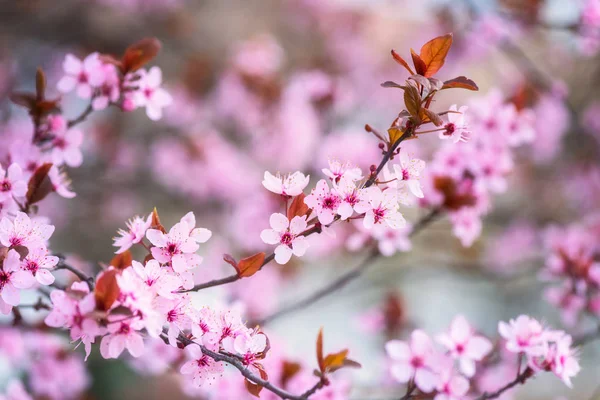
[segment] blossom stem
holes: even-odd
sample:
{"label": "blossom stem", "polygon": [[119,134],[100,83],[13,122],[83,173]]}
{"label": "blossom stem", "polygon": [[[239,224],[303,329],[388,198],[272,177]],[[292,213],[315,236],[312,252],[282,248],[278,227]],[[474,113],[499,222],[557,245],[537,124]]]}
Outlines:
{"label": "blossom stem", "polygon": [[86,120],[87,118],[94,110],[92,106],[92,102],[91,100],[88,106],[79,116],[72,120],[68,120],[67,127],[70,128]]}

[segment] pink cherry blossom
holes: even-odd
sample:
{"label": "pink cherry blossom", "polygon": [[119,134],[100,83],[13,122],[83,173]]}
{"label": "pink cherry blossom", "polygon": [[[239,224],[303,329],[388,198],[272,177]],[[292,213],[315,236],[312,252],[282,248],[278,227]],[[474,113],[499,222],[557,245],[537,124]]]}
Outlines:
{"label": "pink cherry blossom", "polygon": [[144,266],[140,263],[134,260],[132,262],[132,266],[137,275],[141,278],[148,288],[149,290],[158,295],[169,299],[173,299],[175,295],[174,292],[180,288],[182,284],[181,279],[175,275],[169,274],[167,269],[161,267],[158,261],[154,260],[149,260]]}
{"label": "pink cherry blossom", "polygon": [[391,369],[391,373],[394,379],[401,383],[406,383],[410,380],[413,379],[419,389],[427,393],[435,389],[439,381],[439,377],[435,371],[436,361],[436,357],[434,348],[430,338],[426,333],[420,330],[415,330],[411,335],[410,343],[397,340],[392,340],[386,343],[386,351],[392,362]]}
{"label": "pink cherry blossom", "polygon": [[332,182],[337,183],[343,178],[353,182],[360,181],[363,177],[362,170],[358,167],[354,167],[350,162],[343,163],[333,160],[328,160],[329,168],[322,169],[322,171]]}
{"label": "pink cherry blossom", "polygon": [[334,189],[330,189],[326,181],[323,179],[317,183],[316,187],[312,190],[311,194],[305,197],[304,201],[307,206],[314,210],[318,217],[320,223],[324,225],[328,225],[332,223],[340,205],[342,200],[338,193]]}
{"label": "pink cherry blossom", "polygon": [[113,246],[120,248],[114,253],[120,254],[129,249],[134,244],[140,243],[144,239],[146,232],[150,227],[152,223],[152,215],[149,215],[145,220],[141,217],[137,216],[127,222],[127,230],[121,229],[117,232],[120,237],[113,238]]}
{"label": "pink cherry blossom", "polygon": [[101,355],[105,358],[118,358],[126,348],[133,357],[138,357],[142,355],[144,351],[144,345],[142,337],[139,331],[145,325],[138,319],[127,319],[123,316],[115,315],[108,316],[108,335],[104,336],[100,344]]}
{"label": "pink cherry blossom", "polygon": [[52,153],[52,160],[55,166],[60,166],[65,164],[71,167],[78,167],[82,165],[83,157],[80,148],[83,142],[83,133],[77,129],[68,129],[54,132],[54,138],[52,141],[53,148]]}
{"label": "pink cherry blossom", "polygon": [[192,334],[197,338],[201,340],[204,345],[212,350],[218,350],[219,344],[222,339],[222,334],[224,333],[222,330],[220,318],[212,308],[204,307],[192,314]]}
{"label": "pink cherry blossom", "polygon": [[465,400],[467,392],[469,391],[469,381],[464,377],[456,373],[454,370],[451,360],[448,362],[442,362],[442,368],[439,381],[437,387],[437,393],[433,400]]}
{"label": "pink cherry blossom", "polygon": [[299,257],[304,255],[307,249],[308,245],[306,238],[300,235],[307,227],[306,217],[295,216],[290,222],[285,215],[278,213],[273,213],[270,218],[270,225],[272,229],[266,229],[261,232],[261,238],[265,243],[274,245],[278,244],[275,250],[275,261],[280,264],[286,264],[290,259],[292,254]]}
{"label": "pink cherry blossom", "polygon": [[145,107],[147,116],[154,121],[160,120],[162,117],[162,109],[170,105],[173,100],[170,94],[165,89],[161,88],[162,80],[162,70],[158,67],[154,66],[147,72],[143,69],[137,72],[142,77],[133,83],[138,87],[134,94],[134,100],[137,107]]}
{"label": "pink cherry blossom", "polygon": [[439,137],[442,139],[451,139],[455,143],[461,141],[465,141],[469,138],[470,132],[466,120],[465,114],[468,108],[466,105],[457,110],[457,105],[452,105],[449,109],[450,112],[447,114],[448,122],[444,127],[444,131],[440,132]]}
{"label": "pink cherry blossom", "polygon": [[492,344],[487,338],[477,335],[464,316],[459,315],[454,318],[451,324],[449,332],[438,335],[435,339],[442,345],[447,348],[451,356],[459,361],[460,369],[463,374],[468,377],[472,377],[475,373],[475,361],[481,361],[492,349]]}
{"label": "pink cherry blossom", "polygon": [[63,93],[67,93],[75,89],[79,97],[86,99],[91,99],[94,89],[100,87],[104,80],[105,76],[103,66],[98,53],[92,53],[86,57],[83,61],[68,53],[63,63],[63,68],[65,75],[60,80],[57,85],[59,91]]}
{"label": "pink cherry blossom", "polygon": [[243,358],[242,361],[245,365],[252,365],[257,359],[257,355],[265,350],[267,345],[267,337],[261,333],[257,333],[252,335],[238,335],[234,340],[233,346],[236,352]]}
{"label": "pink cherry blossom", "polygon": [[14,163],[9,166],[7,170],[5,171],[0,163],[0,202],[15,197],[24,197],[27,191],[27,184],[24,179],[21,167],[18,164]]}
{"label": "pink cherry blossom", "polygon": [[30,273],[34,276],[39,284],[44,285],[49,285],[53,283],[55,279],[49,270],[53,269],[59,263],[59,257],[48,255],[48,250],[43,247],[38,247],[36,248],[30,249],[26,257],[21,262],[21,269]]}
{"label": "pink cherry blossom", "polygon": [[189,212],[181,218],[180,222],[186,223],[189,230],[189,236],[198,243],[206,243],[210,239],[212,235],[211,231],[205,228],[199,228],[201,227],[196,228],[196,221],[195,216],[193,212]]}
{"label": "pink cherry blossom", "polygon": [[335,185],[335,191],[340,195],[341,203],[338,208],[337,212],[342,220],[346,220],[352,216],[356,206],[365,200],[364,192],[359,188],[356,185],[351,179],[341,178]]}
{"label": "pink cherry blossom", "polygon": [[191,376],[195,386],[200,387],[213,382],[216,377],[222,374],[223,370],[223,366],[221,362],[218,362],[208,356],[203,354],[202,349],[197,344],[193,344],[186,347],[185,351],[189,361],[183,364],[180,370],[182,374]]}
{"label": "pink cherry blossom", "polygon": [[35,220],[30,219],[28,215],[22,212],[18,212],[14,220],[4,216],[0,221],[0,243],[6,247],[17,246],[25,246],[29,248],[33,248],[37,246],[44,246],[46,242],[52,234],[54,230],[54,226]]}
{"label": "pink cherry blossom", "polygon": [[154,246],[151,250],[153,257],[158,261],[162,263],[170,263],[175,272],[182,273],[199,265],[202,261],[202,257],[194,253],[198,250],[199,246],[194,238],[190,236],[191,232],[187,223],[183,222],[179,222],[172,227],[167,234],[155,229],[147,229],[146,236]]}
{"label": "pink cherry blossom", "polygon": [[397,229],[405,225],[406,221],[402,215],[398,210],[399,206],[396,195],[388,191],[383,191],[378,187],[373,186],[367,189],[365,196],[366,200],[356,205],[355,210],[360,213],[366,213],[363,221],[364,225],[367,229],[371,229],[376,224],[385,224],[393,229]]}
{"label": "pink cherry blossom", "polygon": [[98,94],[94,98],[92,102],[92,106],[94,110],[102,110],[118,100],[120,95],[120,79],[117,71],[114,65],[110,64],[103,64],[104,80],[98,90]]}
{"label": "pink cherry blossom", "polygon": [[400,188],[404,186],[408,187],[408,188],[413,195],[419,198],[423,198],[424,196],[419,180],[421,173],[425,167],[425,161],[414,158],[410,158],[406,151],[401,151],[399,156],[400,162],[399,164],[394,164],[393,167],[395,174],[396,181],[391,182],[396,188]]}
{"label": "pink cherry blossom", "polygon": [[525,353],[531,356],[538,356],[543,354],[544,350],[543,346],[545,339],[545,334],[543,326],[536,320],[526,315],[520,315],[516,320],[512,319],[507,323],[500,320],[498,328],[500,334],[506,341],[506,349],[515,353]]}
{"label": "pink cherry blossom", "polygon": [[61,172],[59,168],[54,164],[50,169],[48,175],[50,179],[53,186],[53,190],[61,196],[65,198],[73,198],[77,195],[70,189],[71,182],[65,172]]}
{"label": "pink cherry blossom", "polygon": [[15,306],[19,305],[20,299],[19,289],[26,289],[31,287],[36,282],[32,274],[26,271],[20,270],[20,257],[16,250],[10,250],[3,262],[2,268],[0,270],[0,296],[5,303],[11,306]]}
{"label": "pink cherry blossom", "polygon": [[271,192],[285,196],[296,196],[303,192],[304,188],[308,185],[310,177],[305,175],[300,172],[296,172],[290,175],[282,176],[278,174],[275,176],[269,172],[265,171],[262,183],[265,188]]}

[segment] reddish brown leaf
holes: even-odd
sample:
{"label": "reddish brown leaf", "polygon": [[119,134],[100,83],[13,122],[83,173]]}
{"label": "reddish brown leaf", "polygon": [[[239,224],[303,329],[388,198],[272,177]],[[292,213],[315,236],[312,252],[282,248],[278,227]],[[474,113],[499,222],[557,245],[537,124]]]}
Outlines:
{"label": "reddish brown leaf", "polygon": [[152,216],[151,229],[156,229],[161,231],[166,234],[166,230],[162,224],[161,224],[159,216],[156,207],[153,209]]}
{"label": "reddish brown leaf", "polygon": [[348,349],[345,349],[341,351],[336,353],[332,353],[327,355],[324,360],[324,365],[326,369],[330,369],[334,368],[336,369],[342,367],[345,359],[346,359],[348,353]]}
{"label": "reddish brown leaf", "polygon": [[427,66],[426,64],[416,52],[412,49],[411,50],[411,54],[414,66],[415,66],[416,72],[418,74],[425,76],[425,74],[427,70]]}
{"label": "reddish brown leaf", "polygon": [[155,38],[145,38],[136,43],[133,44],[127,48],[122,60],[122,72],[125,73],[136,71],[155,57],[161,49],[161,44],[159,40]]}
{"label": "reddish brown leaf", "polygon": [[98,310],[105,311],[109,310],[110,308],[119,296],[120,292],[116,277],[117,273],[117,269],[111,269],[101,273],[98,278],[95,285],[94,294],[96,302],[96,306]]}
{"label": "reddish brown leaf", "polygon": [[249,277],[256,273],[263,265],[266,253],[262,252],[243,259],[239,261],[237,265],[238,275],[241,277]]}
{"label": "reddish brown leaf", "polygon": [[442,118],[436,113],[428,109],[423,109],[421,110],[424,115],[428,121],[432,122],[435,126],[440,126],[444,123],[443,122]]}
{"label": "reddish brown leaf", "polygon": [[53,191],[53,185],[48,175],[52,165],[51,163],[45,163],[37,168],[29,180],[28,185],[28,190],[26,196],[27,205],[32,205],[44,199],[49,193]]}
{"label": "reddish brown leaf", "polygon": [[132,264],[132,256],[131,252],[128,250],[120,254],[115,255],[112,259],[110,263],[110,265],[119,270],[123,270],[131,266]]}
{"label": "reddish brown leaf", "polygon": [[[245,382],[246,389],[247,389],[249,393],[256,397],[260,397],[259,395],[263,387],[252,382],[246,379]],[[260,378],[266,381],[268,380],[268,375],[264,368],[261,364],[257,363],[254,363],[253,366],[255,367],[259,370]]]}
{"label": "reddish brown leaf", "polygon": [[302,369],[301,364],[294,362],[287,361],[283,361],[282,371],[281,376],[281,384],[284,388],[285,387],[288,381],[296,375]]}
{"label": "reddish brown leaf", "polygon": [[35,96],[29,93],[20,92],[16,92],[9,95],[10,100],[15,104],[32,110],[35,106],[36,100]]}
{"label": "reddish brown leaf", "polygon": [[37,100],[43,100],[46,88],[46,79],[45,75],[43,71],[40,67],[38,67],[36,73],[36,96]]}
{"label": "reddish brown leaf", "polygon": [[415,117],[419,117],[419,112],[421,108],[421,98],[418,90],[414,86],[408,85],[404,92],[404,100],[406,108],[410,115]]}
{"label": "reddish brown leaf", "polygon": [[395,126],[388,128],[389,143],[394,143],[401,138],[404,133],[404,131],[399,127],[393,127]]}
{"label": "reddish brown leaf", "polygon": [[414,75],[414,73],[413,71],[405,60],[397,53],[393,50],[391,50],[391,53],[395,61],[405,68],[411,74],[409,75]]}
{"label": "reddish brown leaf", "polygon": [[441,89],[460,88],[474,91],[478,91],[479,89],[475,82],[469,79],[464,76],[460,76],[450,80],[445,81]]}
{"label": "reddish brown leaf", "polygon": [[319,369],[323,374],[325,371],[325,367],[323,351],[323,329],[322,327],[319,331],[316,343],[317,360],[318,362]]}
{"label": "reddish brown leaf", "polygon": [[305,194],[301,193],[293,199],[292,203],[291,203],[287,212],[287,216],[290,221],[296,216],[303,216],[307,215],[310,211],[309,207],[305,204],[304,200],[305,198]]}
{"label": "reddish brown leaf", "polygon": [[452,45],[453,37],[451,33],[433,39],[428,42],[421,48],[420,57],[426,66],[425,71],[422,75],[430,77],[440,70],[443,65],[444,65],[445,59]]}

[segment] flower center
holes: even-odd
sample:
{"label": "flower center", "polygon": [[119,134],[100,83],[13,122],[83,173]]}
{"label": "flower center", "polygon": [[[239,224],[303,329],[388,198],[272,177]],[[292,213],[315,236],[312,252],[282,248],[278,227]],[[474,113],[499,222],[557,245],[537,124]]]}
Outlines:
{"label": "flower center", "polygon": [[173,243],[169,243],[167,247],[167,251],[171,254],[173,254],[177,252],[178,251],[178,247],[177,245]]}
{"label": "flower center", "polygon": [[143,92],[146,98],[150,98],[152,95],[154,91],[154,90],[150,88],[145,88]]}
{"label": "flower center", "polygon": [[0,270],[0,291],[10,280],[10,273],[2,270]]}
{"label": "flower center", "polygon": [[455,132],[456,128],[455,124],[453,123],[449,123],[445,125],[445,130],[443,134],[446,136],[450,136]]}
{"label": "flower center", "polygon": [[121,326],[119,330],[119,334],[123,334],[126,335],[130,333],[131,331],[130,326],[126,324],[121,324]]}
{"label": "flower center", "polygon": [[29,271],[32,272],[33,275],[35,275],[39,268],[39,266],[37,262],[31,260],[27,260],[25,264],[25,268]]}
{"label": "flower center", "polygon": [[411,365],[416,369],[423,367],[424,364],[422,358],[418,357],[412,357],[411,360]]}
{"label": "flower center", "polygon": [[86,73],[85,72],[81,72],[78,76],[78,81],[81,83],[87,83],[88,81],[88,77]]}
{"label": "flower center", "polygon": [[326,209],[333,209],[338,205],[339,199],[335,196],[329,196],[325,198],[324,198],[322,203],[322,207]]}
{"label": "flower center", "polygon": [[294,237],[290,232],[286,232],[281,235],[280,243],[285,245],[291,247]]}
{"label": "flower center", "polygon": [[209,357],[205,355],[204,354],[201,358],[196,361],[198,366],[201,367],[207,367],[209,364]]}
{"label": "flower center", "polygon": [[403,169],[402,172],[402,180],[408,180],[410,179],[410,175],[408,170],[407,169]]}
{"label": "flower center", "polygon": [[7,180],[4,180],[0,186],[0,191],[7,192],[11,190],[12,186],[10,181],[6,179]]}
{"label": "flower center", "polygon": [[379,208],[373,210],[374,215],[375,219],[375,223],[378,223],[385,218],[385,209]]}
{"label": "flower center", "polygon": [[58,137],[53,141],[54,146],[58,148],[62,149],[66,148],[67,144],[64,138]]}

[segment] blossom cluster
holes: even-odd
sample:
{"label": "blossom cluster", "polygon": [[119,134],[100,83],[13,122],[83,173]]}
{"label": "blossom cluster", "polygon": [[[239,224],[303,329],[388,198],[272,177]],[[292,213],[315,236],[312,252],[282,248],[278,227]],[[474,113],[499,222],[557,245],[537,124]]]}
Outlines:
{"label": "blossom cluster", "polygon": [[[434,400],[459,400],[471,398],[470,395],[483,392],[487,387],[485,372],[493,369],[493,361],[491,357],[494,347],[489,339],[477,333],[464,316],[458,316],[453,319],[449,331],[435,336],[435,341],[440,345],[435,347],[434,340],[422,330],[413,330],[409,341],[392,340],[386,343],[386,351],[390,359],[390,374],[395,381],[405,384],[411,382],[423,393],[432,393]],[[532,370],[531,374],[543,371],[551,371],[571,387],[571,377],[576,375],[580,369],[575,351],[572,347],[572,337],[561,331],[555,331],[545,328],[537,321],[527,316],[523,315],[508,323],[500,322],[498,329],[504,341],[503,345],[506,351],[523,356],[526,366]],[[521,357],[516,362],[518,372],[521,367]],[[519,380],[531,377],[525,374],[525,378],[518,376]],[[523,374],[529,373],[524,370]]]}
{"label": "blossom cluster", "polygon": [[73,399],[81,395],[89,386],[91,381],[82,359],[75,353],[71,351],[68,342],[56,335],[40,332],[23,332],[16,328],[9,328],[5,327],[0,330],[0,350],[12,373],[23,373],[27,375],[27,382],[30,393],[27,392],[22,382],[18,380],[13,380],[8,384],[5,397],[0,394],[0,398],[10,400],[30,400],[41,397],[53,400]]}
{"label": "blossom cluster", "polygon": [[514,167],[514,148],[533,141],[536,134],[533,124],[535,115],[528,109],[518,110],[513,103],[505,102],[500,91],[493,91],[484,98],[473,102],[466,113],[460,113],[456,122],[448,122],[445,126],[446,130],[441,133],[442,138],[447,132],[459,139],[466,126],[473,133],[468,141],[461,141],[455,145],[443,147],[435,153],[426,172],[424,181],[425,197],[422,204],[428,207],[441,207],[447,212],[453,225],[453,232],[461,241],[464,246],[469,246],[480,236],[482,227],[481,218],[490,211],[491,194],[504,193],[507,188],[507,177]]}
{"label": "blossom cluster", "polygon": [[547,229],[544,236],[546,258],[545,267],[539,272],[540,279],[556,284],[545,289],[544,298],[560,310],[563,322],[568,326],[572,327],[582,320],[583,315],[587,312],[594,316],[600,315],[600,263],[597,258],[600,253],[599,240],[600,230],[597,218],[588,218],[587,223],[574,224],[564,227],[552,226]]}
{"label": "blossom cluster", "polygon": [[[410,158],[405,151],[400,151],[400,162],[391,166],[391,173],[387,166],[383,182],[376,181],[375,185],[367,186],[361,169],[346,162],[330,161],[329,168],[322,169],[327,178],[318,181],[315,187],[306,197],[303,192],[309,182],[309,177],[299,172],[285,176],[273,175],[266,171],[262,185],[271,192],[281,195],[287,208],[288,201],[299,197],[309,209],[302,211],[301,215],[294,215],[292,219],[282,213],[273,213],[270,218],[271,229],[262,230],[261,238],[266,244],[277,245],[275,252],[275,261],[281,264],[287,263],[292,255],[303,256],[308,246],[305,236],[311,227],[326,231],[334,221],[342,220],[362,219],[364,230],[397,230],[405,226],[406,222],[400,211],[400,204],[409,205],[414,203],[414,197],[422,198],[423,194],[419,180],[421,172],[425,167],[425,161]],[[314,219],[308,219],[314,212]]]}
{"label": "blossom cluster", "polygon": [[[180,366],[181,373],[189,376],[194,385],[199,386],[221,374],[224,365],[202,353],[201,346],[212,351],[222,350],[238,355],[249,368],[255,368],[268,350],[266,336],[259,331],[247,328],[242,321],[240,313],[230,309],[217,310],[209,307],[197,307],[185,290],[191,288],[194,283],[191,271],[201,264],[202,258],[196,253],[200,243],[205,243],[211,236],[211,232],[204,228],[197,228],[194,214],[190,212],[167,231],[156,223],[156,212],[146,218],[135,217],[115,240],[119,255],[110,267],[97,275],[95,289],[92,293],[85,282],[75,282],[68,290],[55,290],[51,292],[52,310],[45,319],[45,323],[52,327],[69,329],[71,340],[83,342],[88,357],[93,343],[100,340],[100,353],[105,358],[117,358],[126,350],[133,357],[143,356],[146,347],[144,341],[145,333],[154,339],[163,338],[176,349],[180,343],[180,335],[197,342],[186,347],[187,361]],[[129,249],[134,244],[146,249],[147,257],[142,263],[131,259]]]}

